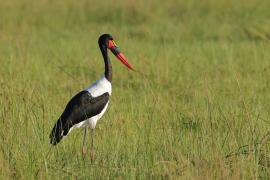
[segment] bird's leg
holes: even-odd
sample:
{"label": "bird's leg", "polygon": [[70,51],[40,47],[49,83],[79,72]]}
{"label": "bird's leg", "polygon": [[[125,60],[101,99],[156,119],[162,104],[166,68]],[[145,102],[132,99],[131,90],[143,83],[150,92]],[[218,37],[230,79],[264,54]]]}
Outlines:
{"label": "bird's leg", "polygon": [[84,160],[86,153],[86,146],[87,132],[87,127],[85,127],[84,132],[83,142],[82,151],[82,156]]}
{"label": "bird's leg", "polygon": [[91,129],[91,142],[90,153],[90,157],[93,162],[94,158],[94,129]]}

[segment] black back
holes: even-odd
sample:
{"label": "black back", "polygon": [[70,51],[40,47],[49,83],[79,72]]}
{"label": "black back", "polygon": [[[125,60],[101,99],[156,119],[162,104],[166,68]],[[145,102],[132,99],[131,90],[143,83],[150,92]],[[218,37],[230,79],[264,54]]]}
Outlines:
{"label": "black back", "polygon": [[53,129],[50,135],[51,144],[55,145],[59,142],[60,142],[63,136],[67,135],[70,129],[73,126],[87,119],[99,114],[103,109],[107,103],[109,99],[109,93],[105,93],[97,97],[92,97],[92,95],[87,91],[81,91],[70,100],[67,105],[64,111],[58,120]]}

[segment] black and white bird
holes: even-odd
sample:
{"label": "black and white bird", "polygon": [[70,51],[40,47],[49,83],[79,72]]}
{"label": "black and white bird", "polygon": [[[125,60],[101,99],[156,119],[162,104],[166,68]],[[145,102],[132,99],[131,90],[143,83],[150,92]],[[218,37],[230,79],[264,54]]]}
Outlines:
{"label": "black and white bird", "polygon": [[115,56],[125,65],[130,69],[134,70],[132,66],[128,61],[126,57],[121,53],[119,49],[114,42],[112,36],[108,34],[104,34],[99,37],[98,44],[104,59],[105,69],[104,76],[103,76],[93,84],[88,87],[74,96],[68,103],[64,111],[60,117],[57,121],[52,130],[50,136],[50,140],[51,144],[55,145],[59,143],[63,137],[68,135],[73,129],[78,128],[84,127],[84,133],[82,151],[82,155],[84,159],[86,152],[87,127],[91,127],[91,139],[90,156],[92,161],[94,158],[94,129],[98,120],[102,117],[108,106],[109,100],[110,95],[111,97],[112,88],[111,84],[112,78],[112,68],[110,60],[108,56],[107,49],[110,49]]}

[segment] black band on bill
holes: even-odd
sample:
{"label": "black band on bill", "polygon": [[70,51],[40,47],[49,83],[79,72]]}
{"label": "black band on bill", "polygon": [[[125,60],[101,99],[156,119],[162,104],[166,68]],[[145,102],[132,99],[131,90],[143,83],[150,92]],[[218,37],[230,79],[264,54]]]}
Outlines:
{"label": "black band on bill", "polygon": [[110,49],[114,55],[118,55],[120,53],[120,49],[117,47],[112,48]]}

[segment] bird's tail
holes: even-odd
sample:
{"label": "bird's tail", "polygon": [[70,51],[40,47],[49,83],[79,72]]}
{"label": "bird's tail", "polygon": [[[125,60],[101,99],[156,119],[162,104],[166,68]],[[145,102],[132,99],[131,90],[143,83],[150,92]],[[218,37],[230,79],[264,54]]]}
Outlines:
{"label": "bird's tail", "polygon": [[54,145],[58,144],[60,142],[64,135],[63,130],[62,124],[60,120],[58,120],[51,132],[50,137],[50,143]]}

